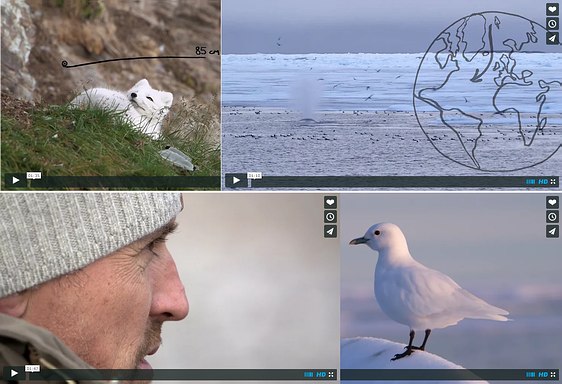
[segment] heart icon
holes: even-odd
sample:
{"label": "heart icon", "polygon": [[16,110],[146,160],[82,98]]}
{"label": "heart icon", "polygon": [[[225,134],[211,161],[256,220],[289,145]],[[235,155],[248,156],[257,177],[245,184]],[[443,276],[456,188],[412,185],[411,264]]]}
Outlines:
{"label": "heart icon", "polygon": [[549,204],[554,206],[556,203],[557,202],[556,199],[549,199],[548,202]]}
{"label": "heart icon", "polygon": [[557,7],[555,6],[549,6],[548,9],[551,13],[555,13],[557,9]]}
{"label": "heart icon", "polygon": [[326,202],[326,204],[330,206],[334,204],[335,203],[334,199],[327,199]]}

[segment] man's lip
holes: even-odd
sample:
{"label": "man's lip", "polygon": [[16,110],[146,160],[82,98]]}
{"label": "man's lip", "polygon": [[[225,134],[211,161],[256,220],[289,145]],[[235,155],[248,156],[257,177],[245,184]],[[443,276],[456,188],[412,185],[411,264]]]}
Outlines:
{"label": "man's lip", "polygon": [[149,356],[154,354],[158,351],[159,347],[159,345],[157,345],[151,349],[146,355],[145,358],[142,359],[137,367],[137,369],[152,369],[152,367],[148,361],[146,360],[146,356]]}
{"label": "man's lip", "polygon": [[152,366],[150,364],[147,360],[143,358],[140,362],[137,367],[137,369],[150,370],[152,370]]}
{"label": "man's lip", "polygon": [[159,345],[156,346],[147,353],[147,356],[155,354],[158,350],[159,349]]}

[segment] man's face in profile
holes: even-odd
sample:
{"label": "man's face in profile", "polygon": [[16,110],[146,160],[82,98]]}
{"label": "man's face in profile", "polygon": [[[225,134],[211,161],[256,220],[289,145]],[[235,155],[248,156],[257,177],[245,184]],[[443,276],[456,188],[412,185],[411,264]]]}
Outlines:
{"label": "man's face in profile", "polygon": [[183,285],[180,281],[174,261],[165,244],[165,236],[176,227],[172,222],[153,233],[89,265],[76,273],[50,281],[28,291],[29,299],[23,319],[48,329],[56,335],[82,359],[96,368],[117,369],[151,368],[144,358],[156,352],[161,342],[160,335],[162,322],[180,320],[187,316],[189,308]]}

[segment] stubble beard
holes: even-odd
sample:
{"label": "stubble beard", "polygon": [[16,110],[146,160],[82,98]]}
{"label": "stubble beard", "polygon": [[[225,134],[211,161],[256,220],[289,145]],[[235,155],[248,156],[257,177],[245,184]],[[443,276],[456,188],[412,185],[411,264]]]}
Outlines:
{"label": "stubble beard", "polygon": [[147,327],[143,339],[143,341],[138,348],[133,363],[133,368],[137,368],[141,362],[145,357],[148,353],[152,351],[154,347],[161,344],[161,333],[162,323],[160,322],[151,321]]}

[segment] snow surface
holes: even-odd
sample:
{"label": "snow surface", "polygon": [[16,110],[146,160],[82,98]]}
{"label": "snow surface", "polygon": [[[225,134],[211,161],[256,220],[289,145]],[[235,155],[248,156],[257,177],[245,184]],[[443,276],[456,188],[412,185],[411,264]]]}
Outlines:
{"label": "snow surface", "polygon": [[406,357],[395,361],[391,361],[395,354],[404,352],[405,344],[399,343],[377,338],[367,337],[358,337],[354,338],[342,339],[341,344],[341,369],[402,369],[406,368],[410,369],[414,368],[453,369],[463,369],[463,367],[453,363],[437,355],[424,351],[414,351],[412,355]]}
{"label": "snow surface", "polygon": [[[396,354],[404,352],[405,345],[382,339],[367,337],[359,337],[355,338],[341,339],[341,346],[340,369],[463,369],[463,367],[447,360],[437,355],[424,351],[414,351],[412,355],[406,357],[395,361],[390,360]],[[486,383],[486,381],[454,381],[454,383]],[[427,383],[431,381],[416,381],[416,383]],[[353,383],[353,381],[342,381],[342,383]],[[445,383],[445,381],[435,381],[435,383]],[[374,383],[382,383],[382,381],[371,381]],[[366,381],[361,381],[361,383],[366,383]]]}

